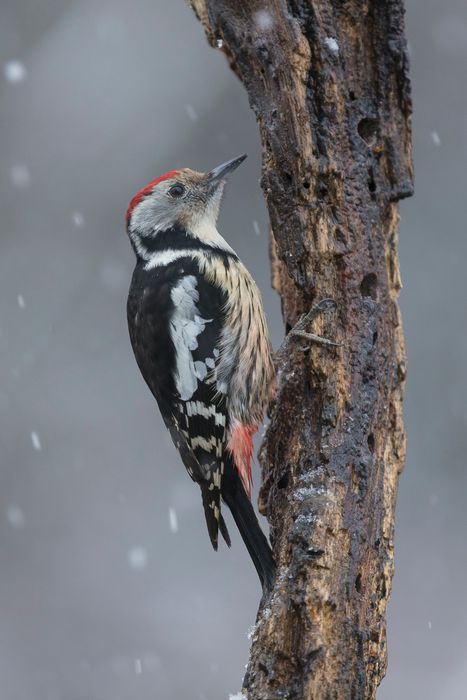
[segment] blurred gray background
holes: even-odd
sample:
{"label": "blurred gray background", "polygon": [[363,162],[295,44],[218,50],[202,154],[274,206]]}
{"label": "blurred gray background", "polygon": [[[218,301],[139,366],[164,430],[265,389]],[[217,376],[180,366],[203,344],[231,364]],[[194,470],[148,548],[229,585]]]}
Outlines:
{"label": "blurred gray background", "polygon": [[[124,302],[134,262],[122,223],[127,202],[138,188],[165,170],[186,165],[203,170],[246,150],[250,157],[230,182],[219,225],[261,285],[276,347],[282,335],[278,301],[269,284],[266,213],[258,183],[260,171],[258,132],[243,89],[219,52],[208,48],[202,29],[182,0],[2,0],[0,11],[0,187],[1,220],[0,297],[0,700],[222,700],[239,691],[248,653],[248,627],[254,622],[260,592],[255,573],[235,532],[232,551],[211,552],[198,495],[181,465],[133,358],[127,334]],[[401,297],[408,345],[409,371],[406,405],[409,459],[400,483],[396,540],[396,573],[389,613],[389,671],[378,696],[382,699],[460,700],[467,697],[467,372],[466,292],[467,6],[464,0],[407,0],[408,31],[412,60],[416,197],[403,203],[400,254],[405,287]]]}

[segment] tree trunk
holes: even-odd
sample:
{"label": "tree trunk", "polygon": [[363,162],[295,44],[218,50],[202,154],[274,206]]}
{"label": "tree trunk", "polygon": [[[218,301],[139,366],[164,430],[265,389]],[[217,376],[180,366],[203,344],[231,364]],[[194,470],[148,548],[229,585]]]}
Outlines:
{"label": "tree trunk", "polygon": [[259,613],[243,688],[249,700],[333,700],[374,698],[386,668],[386,608],[392,580],[395,497],[405,454],[402,401],[405,367],[403,335],[397,297],[401,286],[397,261],[398,201],[412,194],[410,114],[411,106],[402,0],[191,0],[212,45],[222,49],[245,86],[260,127],[263,156],[262,184],[270,214],[273,284],[281,296],[284,320],[288,331],[313,304],[329,296],[337,302],[337,309],[319,316],[310,330],[342,343],[337,349],[314,345],[304,353],[297,342],[280,366],[277,400],[261,453],[263,477],[259,509],[268,516],[279,576],[272,596]]}

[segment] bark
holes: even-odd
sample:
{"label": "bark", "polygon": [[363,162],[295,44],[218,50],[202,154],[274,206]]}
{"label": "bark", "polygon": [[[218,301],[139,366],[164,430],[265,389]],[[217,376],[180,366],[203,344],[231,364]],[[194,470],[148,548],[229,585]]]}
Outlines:
{"label": "bark", "polygon": [[212,45],[222,49],[245,86],[260,129],[263,157],[262,184],[270,214],[273,285],[280,294],[287,331],[317,301],[331,296],[338,308],[317,318],[311,330],[341,342],[339,349],[314,346],[304,354],[297,345],[281,362],[277,400],[261,453],[263,477],[259,509],[268,516],[279,573],[275,590],[259,611],[243,690],[250,700],[331,700],[373,698],[386,670],[386,609],[393,571],[394,511],[398,480],[405,454],[402,402],[405,367],[403,335],[397,297],[401,286],[397,258],[398,200],[412,195],[411,106],[402,0],[191,0]]}

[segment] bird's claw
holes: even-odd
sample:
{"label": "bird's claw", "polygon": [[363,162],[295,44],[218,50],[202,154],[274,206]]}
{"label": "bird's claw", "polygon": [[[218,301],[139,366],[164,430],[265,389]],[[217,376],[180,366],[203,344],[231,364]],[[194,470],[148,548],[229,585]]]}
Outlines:
{"label": "bird's claw", "polygon": [[[340,347],[339,343],[306,331],[307,327],[317,316],[326,311],[337,308],[337,304],[333,299],[325,298],[313,306],[308,313],[302,315],[297,323],[288,333],[279,349],[275,354],[274,361],[277,370],[279,370],[281,363],[285,361],[290,352],[290,349],[296,338],[301,338],[312,343],[320,344],[330,347]],[[301,352],[307,352],[310,348],[310,344],[296,348]]]}
{"label": "bird's claw", "polygon": [[331,310],[335,310],[337,307],[337,303],[331,298],[325,298],[316,304],[306,313],[301,316],[297,325],[302,323],[305,324],[313,320],[322,313]]}
{"label": "bird's claw", "polygon": [[[289,335],[306,339],[313,343],[321,344],[332,347],[340,347],[341,344],[315,334],[305,331],[306,326],[319,315],[326,311],[337,308],[336,302],[330,298],[325,298],[313,306],[308,313],[302,315],[296,325],[290,330]],[[309,350],[310,346],[306,346],[298,349],[303,352]]]}
{"label": "bird's claw", "polygon": [[[333,347],[341,347],[341,344],[316,334],[310,333],[300,330],[296,330],[292,329],[290,332],[292,335],[308,340],[313,343],[320,344]],[[299,347],[298,349],[303,352],[310,350],[310,346]]]}

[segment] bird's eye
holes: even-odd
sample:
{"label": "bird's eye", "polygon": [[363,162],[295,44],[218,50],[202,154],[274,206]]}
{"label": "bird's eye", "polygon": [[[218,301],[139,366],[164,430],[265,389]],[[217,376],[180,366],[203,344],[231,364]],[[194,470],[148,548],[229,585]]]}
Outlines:
{"label": "bird's eye", "polygon": [[185,191],[185,189],[183,185],[179,184],[174,184],[168,191],[168,192],[171,197],[178,198],[184,195]]}

